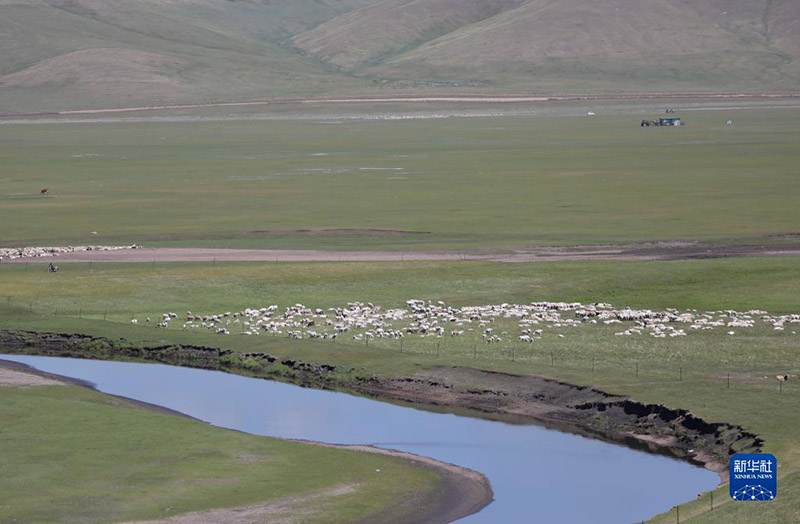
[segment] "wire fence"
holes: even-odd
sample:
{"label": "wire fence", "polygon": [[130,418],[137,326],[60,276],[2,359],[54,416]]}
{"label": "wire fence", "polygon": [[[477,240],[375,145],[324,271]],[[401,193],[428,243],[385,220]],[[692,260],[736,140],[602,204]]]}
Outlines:
{"label": "wire fence", "polygon": [[[426,361],[467,365],[471,361],[485,363],[504,363],[504,371],[519,364],[520,372],[537,372],[546,374],[548,369],[585,374],[609,375],[639,382],[687,384],[702,382],[715,384],[724,389],[741,389],[772,390],[780,395],[800,395],[800,364],[796,353],[783,360],[755,358],[739,361],[716,362],[706,359],[661,359],[652,355],[640,355],[629,358],[621,358],[602,350],[592,351],[572,349],[563,339],[504,345],[488,344],[477,336],[471,339],[458,337],[404,338],[379,339],[367,337],[357,340],[343,337],[297,341],[287,337],[286,333],[265,332],[257,338],[283,339],[281,343],[292,344],[298,342],[335,345],[338,349],[359,348],[422,359]],[[155,329],[162,317],[158,314],[83,306],[77,303],[61,307],[18,297],[7,296],[0,298],[0,302],[7,310],[34,314],[55,319],[60,317],[130,324]],[[244,330],[240,322],[229,330],[230,335],[243,334]],[[167,332],[181,331],[180,327],[168,327]],[[226,347],[226,339],[220,338],[219,346]]]}

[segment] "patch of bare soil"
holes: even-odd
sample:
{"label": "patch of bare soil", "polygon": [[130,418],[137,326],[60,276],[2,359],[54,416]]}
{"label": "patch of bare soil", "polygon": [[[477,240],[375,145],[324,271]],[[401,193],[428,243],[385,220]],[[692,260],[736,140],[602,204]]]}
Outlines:
{"label": "patch of bare soil", "polygon": [[0,367],[0,387],[28,387],[43,386],[64,385],[64,383],[59,381],[50,379],[33,374],[6,368]]}
{"label": "patch of bare soil", "polygon": [[427,232],[421,231],[413,231],[389,229],[347,228],[310,229],[250,231],[246,236],[263,237],[298,236],[323,237],[355,236],[378,237],[392,237],[414,235],[427,234]]}
{"label": "patch of bare soil", "polygon": [[278,500],[265,503],[233,508],[218,509],[201,512],[194,512],[156,520],[129,522],[125,524],[215,524],[219,523],[234,524],[292,524],[298,522],[298,517],[311,515],[318,511],[313,508],[328,499],[355,492],[358,486],[350,484],[343,484],[338,486],[303,496],[286,497]]}

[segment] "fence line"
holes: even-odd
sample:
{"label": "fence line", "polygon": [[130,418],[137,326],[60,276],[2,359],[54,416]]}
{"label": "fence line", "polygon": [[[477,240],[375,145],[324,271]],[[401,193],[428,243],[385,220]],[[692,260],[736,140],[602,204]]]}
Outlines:
{"label": "fence line", "polygon": [[[632,379],[682,382],[699,381],[717,383],[729,390],[751,387],[772,388],[780,395],[800,393],[800,381],[793,377],[786,381],[777,379],[779,375],[800,370],[800,362],[766,362],[762,360],[757,363],[758,374],[765,373],[767,382],[757,382],[752,374],[741,370],[753,364],[749,362],[729,362],[715,374],[705,366],[715,366],[713,362],[694,364],[690,361],[606,357],[601,354],[570,354],[568,350],[539,347],[535,344],[515,344],[498,346],[467,339],[436,338],[430,341],[415,340],[411,343],[406,343],[405,338],[389,339],[371,339],[365,336],[362,341],[347,341],[355,346],[359,344],[374,350],[394,351],[406,355],[435,359],[452,358],[491,362],[501,361],[580,372],[627,374],[622,371],[627,370]],[[34,301],[18,297],[6,296],[0,298],[0,303],[11,309],[15,309],[52,317],[68,317],[119,322],[129,322],[137,317],[134,311],[127,313],[109,312],[107,308],[90,309],[76,303],[71,310],[57,307],[47,312],[35,307]],[[314,339],[318,342],[341,342],[336,339]],[[157,316],[149,325],[154,326],[161,320]]]}

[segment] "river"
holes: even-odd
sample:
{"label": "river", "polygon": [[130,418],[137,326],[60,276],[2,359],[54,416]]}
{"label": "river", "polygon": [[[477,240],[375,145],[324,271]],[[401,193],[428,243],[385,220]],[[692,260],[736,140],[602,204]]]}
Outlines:
{"label": "river", "polygon": [[0,354],[2,359],[25,363],[40,370],[92,382],[101,391],[163,406],[218,426],[254,434],[344,444],[367,444],[415,453],[480,471],[490,479],[496,500],[480,512],[458,521],[465,524],[492,523],[570,522],[616,523],[641,521],[716,487],[720,479],[715,473],[675,459],[533,425],[517,425],[398,406],[342,393],[309,389],[282,383],[217,372],[162,365]]}

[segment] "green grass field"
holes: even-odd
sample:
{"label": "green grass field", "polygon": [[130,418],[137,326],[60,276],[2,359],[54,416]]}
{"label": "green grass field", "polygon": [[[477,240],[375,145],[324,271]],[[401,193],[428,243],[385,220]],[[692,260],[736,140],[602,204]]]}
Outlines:
{"label": "green grass field", "polygon": [[[321,249],[411,249],[500,250],[533,245],[569,245],[674,240],[759,244],[796,244],[799,205],[800,118],[798,108],[711,110],[729,103],[714,102],[685,114],[686,128],[641,129],[639,120],[658,116],[656,101],[651,112],[619,102],[546,115],[379,121],[349,120],[342,111],[330,119],[222,120],[218,121],[0,125],[0,217],[5,245],[136,242],[148,246],[198,246]],[[775,374],[800,374],[800,334],[759,326],[727,337],[723,329],[672,339],[616,337],[617,327],[569,328],[523,349],[515,344],[477,345],[477,339],[407,339],[401,353],[397,341],[295,340],[280,336],[217,336],[208,331],[182,331],[180,320],[164,331],[142,321],[166,312],[207,314],[301,302],[312,308],[338,307],[357,300],[395,308],[409,299],[442,300],[455,306],[546,301],[609,302],[619,307],[765,310],[771,313],[800,313],[800,260],[776,257],[652,262],[590,261],[506,264],[481,262],[61,264],[61,272],[49,275],[42,264],[0,264],[0,328],[83,333],[146,344],[185,343],[219,346],[239,352],[257,351],[397,376],[434,366],[459,365],[518,373],[535,373],[692,411],[703,419],[739,424],[762,437],[781,463],[780,495],[775,502],[759,506],[729,503],[725,486],[716,490],[713,513],[708,495],[681,507],[681,522],[749,522],[754,518],[781,523],[800,521],[800,421],[796,415],[800,384],[794,379],[779,389]],[[363,232],[329,236],[300,234],[297,229],[357,229]],[[402,236],[373,236],[367,229],[410,231]],[[675,522],[674,512],[656,520]],[[41,187],[50,187],[49,197],[38,194]]]}
{"label": "green grass field", "polygon": [[[528,349],[516,344],[478,347],[477,359],[472,356],[472,340],[442,339],[438,357],[434,339],[407,340],[402,354],[394,340],[369,345],[346,338],[336,341],[290,340],[281,336],[222,336],[206,331],[158,330],[149,325],[130,325],[130,316],[158,315],[166,311],[209,313],[275,304],[289,305],[299,301],[311,307],[337,306],[357,299],[387,306],[399,306],[408,298],[443,300],[456,305],[553,300],[607,301],[632,307],[720,309],[763,309],[773,313],[797,312],[798,264],[795,258],[742,259],[664,262],[609,262],[496,264],[466,262],[386,264],[160,264],[65,265],[57,275],[46,274],[41,266],[7,265],[0,268],[0,296],[12,297],[0,305],[3,328],[86,333],[144,343],[178,342],[218,346],[241,352],[263,351],[271,354],[364,369],[384,375],[407,374],[421,368],[444,365],[461,365],[517,373],[535,373],[631,396],[638,400],[685,408],[708,420],[738,424],[766,439],[765,451],[777,454],[782,465],[781,497],[762,510],[777,522],[792,522],[797,518],[794,479],[800,476],[800,427],[792,414],[800,397],[797,381],[786,383],[779,393],[776,373],[800,373],[800,335],[757,327],[730,338],[721,330],[662,340],[645,337],[621,341],[610,329],[580,327],[562,331],[566,338],[546,337]],[[750,508],[728,503],[724,487],[717,490],[715,514],[698,516],[698,523],[716,517],[728,522],[744,520]],[[709,507],[707,497],[682,509],[682,519]],[[731,398],[747,398],[744,406]],[[512,362],[511,346],[517,351]]]}
{"label": "green grass field", "polygon": [[[613,104],[593,108],[599,116],[530,116],[386,121],[293,119],[242,121],[0,125],[0,222],[7,224],[1,242],[10,245],[62,242],[139,243],[148,246],[190,246],[352,249],[504,249],[521,246],[651,241],[743,239],[759,243],[777,241],[766,236],[797,233],[800,149],[800,110],[793,108],[728,111],[698,110],[682,115],[689,123],[683,128],[639,128],[640,119],[658,117],[656,101],[652,113]],[[411,232],[400,236],[348,233],[317,236],[298,234],[298,229],[379,229]],[[43,187],[51,188],[47,197],[38,195]]]}
{"label": "green grass field", "polygon": [[[4,522],[34,523],[55,522],[111,522],[162,518],[192,511],[249,506],[294,497],[303,505],[302,498],[348,484],[356,489],[351,493],[314,500],[319,510],[305,513],[303,522],[333,523],[360,518],[390,506],[400,496],[436,488],[436,477],[432,473],[389,457],[318,447],[220,429],[195,420],[153,412],[127,401],[75,386],[0,387],[0,427],[3,452],[0,456],[0,519]],[[376,468],[387,473],[376,481]]]}

